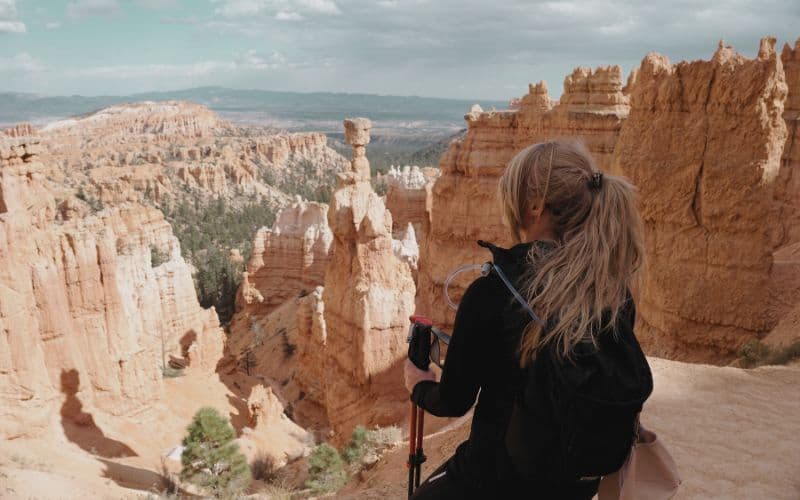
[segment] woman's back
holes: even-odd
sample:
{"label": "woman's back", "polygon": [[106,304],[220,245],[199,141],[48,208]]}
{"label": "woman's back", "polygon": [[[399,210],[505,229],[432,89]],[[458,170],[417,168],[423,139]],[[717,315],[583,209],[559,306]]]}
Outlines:
{"label": "woman's back", "polygon": [[[523,296],[514,297],[496,271],[475,281],[466,291],[457,312],[453,333],[440,383],[406,365],[406,378],[414,402],[437,416],[461,416],[469,410],[480,390],[469,439],[459,447],[455,455],[421,486],[414,498],[513,497],[522,492],[525,498],[591,498],[599,482],[598,473],[607,473],[630,448],[636,414],[653,387],[648,366],[633,333],[634,311],[629,289],[643,258],[642,225],[635,208],[634,189],[625,179],[601,174],[586,151],[572,143],[553,141],[528,147],[513,158],[500,180],[499,195],[505,222],[520,243],[508,250],[481,243],[492,252],[495,263]],[[600,418],[595,421],[586,409],[595,408]],[[605,443],[597,440],[605,433],[609,438]],[[621,406],[616,399],[627,399]]]}

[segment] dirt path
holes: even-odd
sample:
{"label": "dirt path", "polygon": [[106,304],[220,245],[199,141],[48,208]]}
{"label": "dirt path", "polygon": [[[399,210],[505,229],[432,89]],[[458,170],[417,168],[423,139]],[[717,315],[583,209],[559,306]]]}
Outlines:
{"label": "dirt path", "polygon": [[[655,390],[643,413],[643,422],[659,434],[677,461],[683,480],[677,499],[800,500],[800,366],[784,367],[766,367],[752,370],[689,364],[650,358],[655,378]],[[404,498],[407,474],[404,466],[406,449],[401,447],[388,455],[372,470],[363,475],[361,482],[354,482],[341,492],[339,498],[383,499]],[[452,453],[454,449],[467,435],[468,424],[449,432],[439,433],[424,444],[429,460],[424,469],[429,472]]]}

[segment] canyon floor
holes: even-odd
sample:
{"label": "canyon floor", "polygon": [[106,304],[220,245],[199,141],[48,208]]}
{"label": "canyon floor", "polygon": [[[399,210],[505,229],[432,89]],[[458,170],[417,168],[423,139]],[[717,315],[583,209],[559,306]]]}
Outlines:
{"label": "canyon floor", "polygon": [[[642,420],[645,425],[656,432],[676,460],[683,482],[675,499],[746,499],[795,500],[800,498],[800,477],[796,474],[800,460],[800,363],[782,367],[763,367],[752,370],[691,364],[652,358],[650,362],[654,373],[655,389],[644,410]],[[340,498],[353,499],[405,498],[407,474],[405,464],[407,449],[402,447],[385,456],[375,467],[341,492]],[[468,435],[469,419],[464,419],[455,429],[436,433],[427,438],[423,446],[429,461],[422,467],[424,477],[449,456]]]}
{"label": "canyon floor", "polygon": [[[800,495],[800,479],[796,474],[800,456],[800,362],[786,367],[763,367],[751,370],[684,363],[650,358],[655,378],[655,392],[644,408],[643,422],[659,434],[677,461],[683,482],[676,499],[797,499]],[[215,406],[237,422],[241,410],[238,398],[214,375],[203,378],[185,376],[166,381],[167,399],[172,401],[170,412],[158,406],[140,416],[137,423],[98,418],[96,430],[81,434],[63,425],[58,415],[54,414],[47,435],[34,439],[20,439],[0,442],[0,498],[137,498],[158,490],[160,460],[179,442],[193,412],[174,413],[176,408],[194,408],[201,404]],[[373,468],[352,481],[336,497],[369,499],[405,498],[406,448],[401,446],[386,454]],[[425,448],[429,458],[422,473],[429,472],[450,454],[469,432],[469,418],[464,418],[426,437]],[[259,435],[260,446],[276,445],[276,441],[286,437],[283,429]],[[178,463],[164,458],[172,470],[177,470]]]}

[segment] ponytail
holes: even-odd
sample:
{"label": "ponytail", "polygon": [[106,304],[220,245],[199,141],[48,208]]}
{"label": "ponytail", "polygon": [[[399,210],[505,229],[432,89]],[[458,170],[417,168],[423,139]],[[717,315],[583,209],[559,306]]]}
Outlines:
{"label": "ponytail", "polygon": [[[643,262],[644,252],[642,223],[637,211],[635,189],[626,178],[604,174],[597,169],[589,153],[578,143],[563,141],[551,141],[526,148],[515,156],[501,178],[499,191],[503,207],[518,207],[517,214],[533,203],[549,209],[558,245],[555,250],[547,251],[533,244],[529,258],[531,265],[524,279],[523,291],[531,307],[547,324],[547,328],[531,321],[524,333],[520,347],[522,366],[532,362],[541,348],[552,345],[560,359],[570,359],[574,348],[581,341],[595,342],[604,312],[610,311],[610,321],[606,327],[615,325],[619,313],[629,296],[629,290]],[[514,187],[518,187],[520,177],[527,180],[525,192],[502,188],[516,178]],[[520,192],[518,199],[512,199],[505,193]],[[511,228],[517,235],[522,230],[511,223]]]}

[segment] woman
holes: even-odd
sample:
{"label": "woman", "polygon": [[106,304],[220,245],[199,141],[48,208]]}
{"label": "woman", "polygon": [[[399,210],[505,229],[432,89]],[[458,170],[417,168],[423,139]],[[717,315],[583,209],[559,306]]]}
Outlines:
{"label": "woman", "polygon": [[[558,403],[581,391],[598,401],[634,401],[636,415],[653,388],[649,368],[633,333],[634,309],[629,290],[643,261],[642,225],[636,209],[634,187],[625,179],[600,173],[583,147],[568,141],[550,141],[525,148],[512,159],[500,180],[498,193],[505,224],[519,243],[507,250],[482,241],[478,243],[491,251],[494,262],[526,298],[537,320],[517,302],[495,272],[473,281],[460,302],[440,382],[430,371],[421,371],[407,361],[404,376],[413,401],[432,414],[451,417],[465,415],[480,392],[469,437],[447,462],[434,471],[415,493],[414,498],[500,498],[589,499],[595,494],[601,477],[589,476],[566,480],[548,472],[552,461],[564,464],[561,446],[566,421],[585,426],[584,433],[622,425],[630,422],[593,422],[590,417],[583,422]],[[625,435],[610,445],[622,451],[622,462],[630,449],[633,431],[629,440]],[[546,438],[535,448],[524,435],[533,432]],[[570,451],[580,432],[571,430]],[[532,374],[538,374],[536,383],[530,382]]]}

